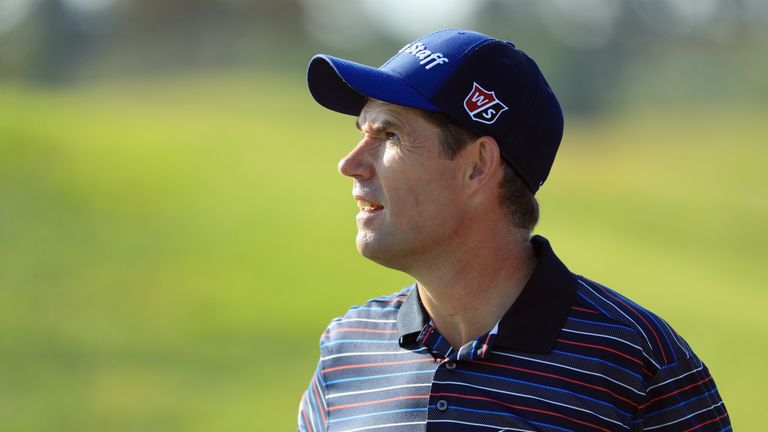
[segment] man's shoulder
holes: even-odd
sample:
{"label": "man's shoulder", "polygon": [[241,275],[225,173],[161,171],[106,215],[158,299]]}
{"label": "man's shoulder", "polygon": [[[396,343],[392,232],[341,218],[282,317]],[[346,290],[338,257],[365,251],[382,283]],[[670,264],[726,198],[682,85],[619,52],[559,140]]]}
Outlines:
{"label": "man's shoulder", "polygon": [[332,320],[331,324],[343,320],[372,318],[385,318],[392,317],[396,318],[400,308],[405,300],[414,288],[413,285],[404,288],[398,292],[373,298],[360,305],[351,306],[343,315]]}
{"label": "man's shoulder", "polygon": [[680,335],[661,317],[616,291],[599,283],[582,276],[577,276],[578,284],[577,298],[569,318],[572,324],[599,333],[605,337],[623,341],[626,344],[631,344],[641,351],[644,357],[656,367],[660,368],[695,356],[690,347]]}
{"label": "man's shoulder", "polygon": [[362,305],[352,306],[342,316],[332,319],[321,338],[320,345],[322,350],[326,352],[342,352],[351,349],[359,350],[378,349],[388,344],[397,344],[398,340],[397,321],[398,313],[403,303],[415,286],[409,286],[395,293],[370,299]]}

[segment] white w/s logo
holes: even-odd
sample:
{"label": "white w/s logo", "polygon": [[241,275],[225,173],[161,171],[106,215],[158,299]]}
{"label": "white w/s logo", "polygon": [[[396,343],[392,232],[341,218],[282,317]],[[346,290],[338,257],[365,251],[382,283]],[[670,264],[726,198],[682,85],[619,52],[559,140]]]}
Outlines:
{"label": "white w/s logo", "polygon": [[473,94],[471,99],[473,103],[474,103],[478,106],[482,106],[489,102],[489,100],[485,98],[485,97],[478,93],[474,93],[476,94]]}

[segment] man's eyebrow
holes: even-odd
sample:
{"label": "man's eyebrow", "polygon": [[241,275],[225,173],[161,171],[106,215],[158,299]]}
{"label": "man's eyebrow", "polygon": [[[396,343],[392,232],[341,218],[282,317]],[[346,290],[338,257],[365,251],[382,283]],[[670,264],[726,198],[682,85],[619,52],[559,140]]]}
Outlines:
{"label": "man's eyebrow", "polygon": [[[387,130],[395,129],[397,127],[395,123],[389,120],[385,119],[375,123],[370,126],[373,131],[379,132]],[[362,131],[362,126],[361,121],[359,116],[356,120],[356,125],[357,129]]]}

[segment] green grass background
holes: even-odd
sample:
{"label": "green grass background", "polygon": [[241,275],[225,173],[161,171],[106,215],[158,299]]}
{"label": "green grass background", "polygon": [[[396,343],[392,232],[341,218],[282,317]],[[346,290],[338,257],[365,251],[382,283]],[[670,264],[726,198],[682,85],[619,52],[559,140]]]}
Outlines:
{"label": "green grass background", "polygon": [[[336,162],[357,140],[353,119],[323,110],[312,101],[298,76],[231,73],[92,84],[66,89],[29,88],[7,84],[0,86],[0,431],[273,431],[294,429],[297,403],[317,360],[317,340],[328,320],[370,297],[395,291],[409,282],[408,276],[381,268],[358,257],[353,247],[355,209],[349,181],[335,172]],[[768,327],[766,281],[768,277],[768,161],[766,111],[723,105],[707,109],[662,108],[638,109],[591,120],[568,119],[565,138],[551,177],[539,195],[544,215],[537,231],[546,236],[572,270],[612,286],[666,318],[688,340],[712,370],[737,430],[759,430],[763,415],[761,392],[767,384]]]}

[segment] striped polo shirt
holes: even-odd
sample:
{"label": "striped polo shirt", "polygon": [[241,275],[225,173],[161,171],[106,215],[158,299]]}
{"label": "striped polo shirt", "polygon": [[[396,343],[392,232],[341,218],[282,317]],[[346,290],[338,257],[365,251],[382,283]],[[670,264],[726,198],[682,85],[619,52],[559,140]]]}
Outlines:
{"label": "striped polo shirt", "polygon": [[728,414],[709,371],[684,340],[661,318],[607,287],[570,272],[556,256],[544,237],[536,236],[531,239],[539,262],[519,297],[492,330],[455,350],[440,334],[423,307],[415,284],[393,295],[376,298],[332,321],[320,340],[321,359],[299,407],[298,430],[310,432],[397,431],[723,431],[731,429]]}

